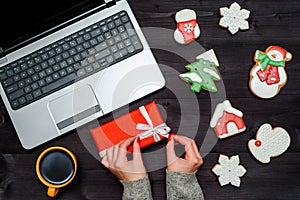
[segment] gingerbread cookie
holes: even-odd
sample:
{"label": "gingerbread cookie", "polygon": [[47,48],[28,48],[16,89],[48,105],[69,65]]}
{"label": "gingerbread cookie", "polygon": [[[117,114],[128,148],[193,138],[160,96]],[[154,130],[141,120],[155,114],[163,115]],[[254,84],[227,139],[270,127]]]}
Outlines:
{"label": "gingerbread cookie", "polygon": [[237,109],[232,107],[230,101],[226,100],[222,103],[219,103],[216,107],[214,113],[210,122],[210,127],[214,128],[215,132],[220,139],[226,138],[242,132],[246,130],[246,128],[245,124],[243,120],[243,113]]}
{"label": "gingerbread cookie", "polygon": [[189,71],[189,72],[182,74],[179,75],[179,77],[190,84],[191,84],[191,90],[195,92],[200,92],[202,88],[210,92],[217,92],[217,88],[214,82],[215,80],[219,80],[221,79],[218,71],[216,67],[218,67],[219,63],[215,54],[213,50],[210,50],[196,57],[197,61],[186,66],[186,69],[190,70]]}
{"label": "gingerbread cookie", "polygon": [[220,154],[219,158],[218,160],[219,164],[217,164],[212,168],[212,172],[218,176],[219,176],[218,180],[219,180],[220,185],[223,186],[230,184],[237,187],[240,187],[241,182],[240,177],[244,176],[246,172],[246,170],[240,163],[239,155],[235,155],[230,157],[230,159],[225,155]]}
{"label": "gingerbread cookie", "polygon": [[287,131],[281,127],[277,127],[273,129],[271,125],[269,124],[263,124],[258,130],[257,132],[256,139],[253,139],[248,142],[248,146],[250,151],[255,158],[259,161],[266,164],[270,162],[270,158],[272,157],[276,157],[284,153],[288,148],[290,144],[290,137]]}
{"label": "gingerbread cookie", "polygon": [[287,80],[287,75],[285,69],[285,62],[292,60],[292,54],[288,52],[283,48],[279,46],[271,46],[267,48],[266,53],[258,50],[255,53],[254,60],[256,63],[252,68],[250,73],[250,77],[249,86],[252,93],[261,98],[267,99],[275,97],[280,91],[282,87],[286,84]]}
{"label": "gingerbread cookie", "polygon": [[174,40],[180,44],[187,44],[193,41],[199,37],[200,35],[200,29],[198,24],[197,23],[197,17],[195,11],[194,11],[190,9],[183,9],[176,13],[175,18],[175,19],[177,23],[177,28],[174,33]]}
{"label": "gingerbread cookie", "polygon": [[234,2],[235,3],[231,4],[229,8],[225,7],[220,8],[220,15],[222,16],[219,22],[219,25],[224,28],[228,28],[228,30],[232,35],[235,34],[240,30],[245,30],[249,29],[249,24],[247,20],[248,19],[250,15],[250,11],[245,9],[241,9],[240,5],[238,3]]}

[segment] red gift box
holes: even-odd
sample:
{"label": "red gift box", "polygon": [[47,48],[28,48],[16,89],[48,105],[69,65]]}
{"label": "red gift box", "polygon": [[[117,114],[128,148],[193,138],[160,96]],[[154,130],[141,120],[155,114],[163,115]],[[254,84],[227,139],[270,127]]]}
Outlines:
{"label": "red gift box", "polygon": [[[107,149],[116,144],[127,138],[135,136],[140,138],[140,147],[143,148],[159,141],[165,138],[168,138],[168,134],[170,129],[165,123],[162,118],[158,108],[155,102],[152,102],[144,106],[142,106],[135,110],[127,114],[93,129],[90,130],[95,143],[99,151],[99,154],[102,158],[105,154]],[[132,146],[127,150],[132,152]]]}

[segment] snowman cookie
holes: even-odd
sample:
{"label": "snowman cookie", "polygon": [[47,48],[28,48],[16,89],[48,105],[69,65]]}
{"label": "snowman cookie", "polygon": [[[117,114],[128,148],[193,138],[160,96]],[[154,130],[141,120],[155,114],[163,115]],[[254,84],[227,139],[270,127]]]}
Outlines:
{"label": "snowman cookie", "polygon": [[200,35],[200,29],[198,24],[197,23],[197,19],[195,11],[190,9],[183,9],[176,13],[175,18],[175,19],[177,23],[177,28],[174,33],[174,38],[177,43],[182,44],[187,44],[193,41],[199,37]]}
{"label": "snowman cookie", "polygon": [[271,125],[269,124],[263,124],[258,130],[257,132],[256,139],[253,139],[248,142],[248,146],[250,151],[255,158],[262,163],[266,164],[270,162],[270,158],[272,157],[276,157],[284,153],[288,148],[290,144],[290,137],[287,131],[281,127],[277,127],[273,129]]}
{"label": "snowman cookie", "polygon": [[266,52],[264,52],[257,50],[254,57],[254,61],[257,63],[253,67],[250,72],[250,77],[249,86],[252,93],[261,98],[267,99],[275,97],[280,91],[282,87],[286,84],[287,80],[287,75],[285,69],[285,62],[292,60],[292,54],[288,52],[283,48],[279,46],[271,46],[266,49]]}

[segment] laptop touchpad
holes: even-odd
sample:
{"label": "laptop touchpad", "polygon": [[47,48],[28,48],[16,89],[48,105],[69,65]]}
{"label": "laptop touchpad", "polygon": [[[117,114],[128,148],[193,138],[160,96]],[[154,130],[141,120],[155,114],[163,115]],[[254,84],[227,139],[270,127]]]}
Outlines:
{"label": "laptop touchpad", "polygon": [[74,89],[73,92],[68,93],[65,95],[54,100],[49,103],[49,108],[52,115],[59,129],[62,129],[74,123],[92,115],[100,111],[100,107],[92,88],[88,85],[78,88]]}

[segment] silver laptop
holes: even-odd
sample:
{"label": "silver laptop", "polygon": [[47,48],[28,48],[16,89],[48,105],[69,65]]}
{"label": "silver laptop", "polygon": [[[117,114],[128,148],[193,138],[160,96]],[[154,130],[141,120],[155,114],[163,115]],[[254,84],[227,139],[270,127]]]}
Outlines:
{"label": "silver laptop", "polygon": [[4,7],[7,12],[1,12],[0,63],[0,94],[12,121],[22,146],[26,149],[31,149],[115,110],[162,88],[165,84],[165,80],[128,3],[126,0],[74,0],[70,1],[52,0],[43,1],[29,0],[27,1],[8,1]]}

